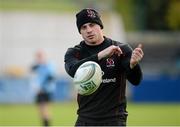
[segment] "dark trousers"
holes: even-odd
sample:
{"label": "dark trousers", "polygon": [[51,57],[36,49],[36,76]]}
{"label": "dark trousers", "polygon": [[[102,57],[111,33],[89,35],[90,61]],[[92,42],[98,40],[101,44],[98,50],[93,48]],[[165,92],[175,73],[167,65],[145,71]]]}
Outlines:
{"label": "dark trousers", "polygon": [[75,127],[82,126],[126,126],[126,119],[128,118],[125,118],[125,119],[117,121],[105,122],[99,123],[98,121],[97,123],[95,122],[90,123],[92,122],[86,122],[78,120],[76,121],[75,126]]}

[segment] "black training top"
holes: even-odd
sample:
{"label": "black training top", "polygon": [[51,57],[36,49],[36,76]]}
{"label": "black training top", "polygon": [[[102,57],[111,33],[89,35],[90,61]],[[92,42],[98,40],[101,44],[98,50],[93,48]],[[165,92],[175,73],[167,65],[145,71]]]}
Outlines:
{"label": "black training top", "polygon": [[[79,115],[79,119],[89,122],[95,122],[112,121],[119,120],[119,119],[122,115],[123,114],[127,114],[126,109],[126,98],[125,94],[126,88],[126,79],[130,82],[135,85],[139,84],[142,78],[142,73],[139,65],[137,65],[132,69],[130,69],[129,63],[132,52],[132,50],[128,44],[117,42],[105,37],[105,38],[104,42],[99,45],[95,46],[90,46],[88,45],[83,41],[79,44],[72,48],[68,49],[65,55],[65,68],[68,74],[72,77],[73,77],[78,67],[83,63],[87,61],[94,61],[98,63],[101,67],[101,68],[104,73],[103,77],[102,78],[103,80],[100,86],[97,90],[97,91],[90,95],[86,96],[78,95],[77,99],[79,107],[77,114]],[[98,58],[97,53],[110,46],[113,45],[119,45],[123,53],[124,54],[120,56],[114,55],[108,58],[105,58],[99,61]]]}

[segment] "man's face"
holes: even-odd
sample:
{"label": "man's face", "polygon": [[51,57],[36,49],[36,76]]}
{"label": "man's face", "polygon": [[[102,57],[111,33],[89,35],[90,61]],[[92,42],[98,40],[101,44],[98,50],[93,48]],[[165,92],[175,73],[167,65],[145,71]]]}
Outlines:
{"label": "man's face", "polygon": [[83,38],[88,45],[96,45],[100,44],[103,40],[104,39],[103,36],[102,30],[100,26],[98,24],[94,23],[87,23],[83,25],[82,24],[80,31],[81,34]]}

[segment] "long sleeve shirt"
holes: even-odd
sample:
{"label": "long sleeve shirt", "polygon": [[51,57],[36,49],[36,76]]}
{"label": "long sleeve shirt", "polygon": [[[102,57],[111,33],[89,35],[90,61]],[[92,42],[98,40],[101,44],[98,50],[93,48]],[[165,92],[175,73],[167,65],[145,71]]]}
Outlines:
{"label": "long sleeve shirt", "polygon": [[[73,47],[68,49],[65,55],[65,68],[68,74],[73,78],[76,71],[81,64],[87,61],[92,61],[97,62],[100,66],[103,72],[102,82],[99,88],[93,94],[86,96],[78,95],[77,99],[79,107],[77,113],[80,119],[90,122],[94,122],[111,121],[118,120],[123,114],[127,115],[126,106],[126,79],[133,85],[138,85],[142,79],[142,72],[138,63],[132,70],[130,67],[130,60],[132,52],[131,47],[127,44],[121,43],[110,39],[105,37],[104,41],[100,45],[94,46],[89,46],[83,41],[79,44]],[[98,53],[111,45],[115,45],[120,47],[123,53],[121,56],[114,55],[110,57],[98,60]]]}

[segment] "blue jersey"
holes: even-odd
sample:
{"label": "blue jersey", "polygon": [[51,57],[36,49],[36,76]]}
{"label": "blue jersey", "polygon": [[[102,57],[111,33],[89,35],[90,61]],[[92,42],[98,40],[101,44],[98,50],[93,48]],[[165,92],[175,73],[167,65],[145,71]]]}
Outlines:
{"label": "blue jersey", "polygon": [[55,66],[51,63],[46,63],[42,64],[37,64],[32,67],[32,71],[34,72],[33,84],[37,86],[34,86],[38,92],[39,91],[48,92],[48,93],[53,92],[53,91],[55,88]]}

